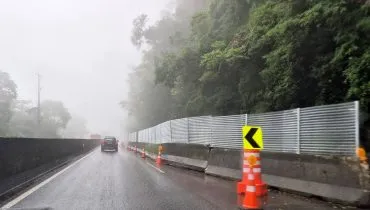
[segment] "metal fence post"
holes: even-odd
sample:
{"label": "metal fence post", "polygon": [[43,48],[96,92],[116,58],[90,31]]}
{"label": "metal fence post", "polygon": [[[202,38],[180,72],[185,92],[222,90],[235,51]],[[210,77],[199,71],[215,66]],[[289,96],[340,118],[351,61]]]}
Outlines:
{"label": "metal fence post", "polygon": [[359,101],[355,101],[354,103],[355,107],[355,144],[356,148],[355,149],[359,148],[360,146],[360,142],[359,137],[360,139],[359,133],[360,129],[359,122],[360,124],[359,120],[360,122],[359,115]]}
{"label": "metal fence post", "polygon": [[296,141],[297,145],[297,152],[295,153],[300,154],[300,108],[298,108],[296,109],[297,115],[297,131],[296,135],[297,135],[296,139],[297,143]]}
{"label": "metal fence post", "polygon": [[170,131],[170,142],[172,142],[172,126],[171,122],[172,120],[169,121]]}
{"label": "metal fence post", "polygon": [[248,114],[245,114],[245,125],[248,125]]}
{"label": "metal fence post", "polygon": [[187,118],[187,143],[190,143],[190,139],[189,132],[190,134],[189,129],[189,118]]}
{"label": "metal fence post", "polygon": [[211,145],[212,147],[213,135],[213,116],[210,116],[210,126],[209,124],[210,128],[210,139],[208,141],[208,145]]}

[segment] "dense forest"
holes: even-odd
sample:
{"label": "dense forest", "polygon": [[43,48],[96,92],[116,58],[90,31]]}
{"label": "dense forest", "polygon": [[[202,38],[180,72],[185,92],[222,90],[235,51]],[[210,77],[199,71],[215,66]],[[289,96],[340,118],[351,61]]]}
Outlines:
{"label": "dense forest", "polygon": [[38,122],[38,108],[34,106],[31,101],[18,99],[17,86],[8,73],[4,71],[0,70],[0,137],[23,137],[34,138],[38,137],[47,138],[83,138],[86,133],[87,135],[87,130],[85,126],[86,122],[75,115],[71,115],[67,108],[65,106],[63,102],[51,100],[43,100],[40,105],[40,122]]}
{"label": "dense forest", "polygon": [[170,119],[202,115],[224,115],[273,111],[293,108],[360,100],[362,110],[368,111],[370,96],[370,1],[366,0],[177,0],[175,8],[166,12],[161,19],[151,26],[147,24],[149,16],[142,14],[133,21],[132,43],[143,52],[142,62],[130,74],[130,90],[128,98],[120,104],[129,111],[130,121],[128,130],[132,131],[149,127]]}

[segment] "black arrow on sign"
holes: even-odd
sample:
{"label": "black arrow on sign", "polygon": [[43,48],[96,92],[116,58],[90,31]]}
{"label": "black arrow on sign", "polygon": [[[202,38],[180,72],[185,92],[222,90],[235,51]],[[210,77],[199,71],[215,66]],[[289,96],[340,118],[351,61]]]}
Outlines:
{"label": "black arrow on sign", "polygon": [[251,128],[247,134],[246,134],[245,138],[253,148],[260,148],[260,147],[257,143],[253,138],[254,134],[257,132],[258,128]]}

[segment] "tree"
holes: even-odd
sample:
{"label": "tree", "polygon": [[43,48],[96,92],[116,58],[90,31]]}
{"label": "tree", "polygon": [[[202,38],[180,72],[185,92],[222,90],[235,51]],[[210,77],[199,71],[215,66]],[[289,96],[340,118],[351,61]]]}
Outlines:
{"label": "tree", "polygon": [[41,102],[41,126],[39,135],[40,137],[51,138],[55,138],[60,136],[61,129],[65,129],[67,124],[71,118],[71,116],[67,109],[61,101],[57,101],[48,100]]}
{"label": "tree", "polygon": [[72,115],[71,120],[68,122],[66,127],[62,132],[61,136],[64,138],[83,138],[88,134],[88,130],[86,126],[86,120],[83,118],[77,115]]}
{"label": "tree", "polygon": [[148,19],[147,16],[148,15],[142,14],[133,20],[133,24],[134,26],[132,32],[131,41],[133,45],[139,48],[140,48],[143,43],[144,30],[145,24],[146,24]]}
{"label": "tree", "polygon": [[16,98],[17,97],[17,93],[16,89],[17,87],[13,80],[12,81],[8,73],[1,71],[0,72],[0,136],[3,136],[7,134],[9,126],[8,125],[12,115],[12,112],[11,107],[13,102]]}
{"label": "tree", "polygon": [[37,133],[37,123],[36,118],[37,116],[36,109],[32,107],[31,102],[22,100],[18,100],[14,103],[13,110],[14,113],[10,121],[9,132],[8,136],[19,137],[36,137]]}
{"label": "tree", "polygon": [[[148,45],[139,68],[133,74],[129,98],[125,102],[125,107],[132,107],[132,117],[140,129],[174,118],[198,115],[222,115],[263,112],[359,100],[362,110],[368,111],[370,99],[370,1],[336,0],[220,0],[198,1],[199,5],[192,7],[193,1],[178,0],[174,14],[170,13],[154,24],[141,27],[140,40]],[[157,94],[160,87],[164,94]],[[164,111],[157,111],[164,107]]]}

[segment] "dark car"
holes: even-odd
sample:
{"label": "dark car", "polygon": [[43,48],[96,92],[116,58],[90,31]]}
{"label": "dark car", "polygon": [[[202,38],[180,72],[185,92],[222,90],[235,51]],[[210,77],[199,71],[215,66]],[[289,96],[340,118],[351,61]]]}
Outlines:
{"label": "dark car", "polygon": [[118,140],[114,137],[106,137],[102,140],[101,145],[101,151],[109,150],[113,150],[117,152],[118,150]]}

